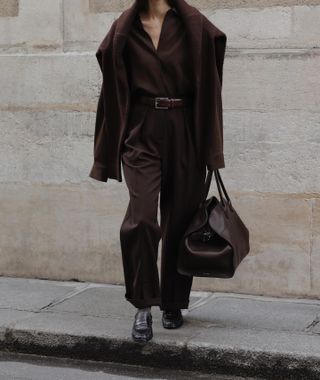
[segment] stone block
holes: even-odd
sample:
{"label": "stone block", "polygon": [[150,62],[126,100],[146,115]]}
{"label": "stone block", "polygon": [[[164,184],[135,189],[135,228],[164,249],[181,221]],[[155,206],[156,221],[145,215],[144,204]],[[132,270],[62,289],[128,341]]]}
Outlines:
{"label": "stone block", "polygon": [[122,282],[122,272],[119,237],[119,228],[127,206],[128,196],[124,190],[119,191],[119,186],[109,183],[107,189],[104,183],[97,183],[93,181],[80,184],[50,185],[30,183],[2,184],[0,194],[0,261],[1,275],[66,280],[77,279],[86,281],[114,283]]}
{"label": "stone block", "polygon": [[93,136],[95,120],[95,112],[48,110],[50,111],[31,111],[1,112],[0,131],[0,159],[2,166],[0,177],[0,182],[31,182],[64,183],[68,181],[76,183],[88,180],[89,172],[93,163]]}
{"label": "stone block", "polygon": [[303,41],[303,46],[319,47],[320,43],[320,30],[319,26],[320,14],[320,6],[298,6],[293,8],[292,20],[293,28],[292,37],[298,41]]}
{"label": "stone block", "polygon": [[[0,18],[0,52],[11,53],[26,53],[43,51],[46,52],[61,51],[63,43],[62,16],[61,12],[62,8],[62,0],[50,1],[52,0],[26,0],[12,1],[6,0],[5,3],[12,4],[9,8],[1,7],[3,0],[0,3],[0,10],[11,12],[17,17],[6,17]],[[19,13],[15,15],[15,10],[19,5]]]}
{"label": "stone block", "polygon": [[68,295],[73,293],[82,286],[77,283],[66,283],[64,284],[52,281],[41,281],[33,279],[19,278],[0,278],[0,309],[14,309],[18,310],[39,312],[43,308],[52,303],[65,298]]}
{"label": "stone block", "polygon": [[308,304],[306,300],[288,302],[288,300],[284,300],[265,297],[259,299],[247,296],[240,297],[235,294],[226,295],[216,294],[208,301],[203,305],[188,312],[188,319],[199,321],[209,321],[216,325],[222,327],[250,329],[261,330],[284,331],[299,332],[303,333],[308,326],[316,319],[320,309],[318,303],[312,303]]}
{"label": "stone block", "polygon": [[[128,195],[124,185],[111,182],[106,184],[90,182],[80,184],[51,185],[37,184],[1,184],[0,214],[0,261],[1,275],[69,280],[74,279],[114,284],[123,284],[123,272],[119,236],[119,230],[128,202]],[[239,194],[231,192],[230,196],[237,211],[250,230],[251,249],[249,254],[240,265],[233,279],[202,278],[194,277],[193,290],[229,291],[242,293],[284,296],[305,296],[310,294],[311,200],[296,196],[289,198],[277,195]],[[159,271],[161,254],[159,254]]]}
{"label": "stone block", "polygon": [[310,290],[310,263],[311,235],[310,231],[311,221],[311,201],[302,197],[294,197],[260,194],[238,194],[230,193],[234,206],[248,228],[250,233],[250,242],[251,248],[249,253],[240,264],[233,278],[228,279],[210,278],[204,278],[198,277],[194,278],[194,288],[200,290],[227,291],[265,295],[292,296],[300,296],[308,294]]}
{"label": "stone block", "polygon": [[111,0],[107,1],[101,0],[89,0],[89,8],[90,12],[95,13],[116,12],[125,10],[133,4],[133,0]]}
{"label": "stone block", "polygon": [[[226,33],[228,38],[227,45],[227,50],[246,48],[304,48],[319,47],[319,30],[315,25],[319,17],[320,7],[317,1],[311,2],[292,1],[287,2],[273,1],[274,4],[258,1],[244,2],[194,1],[188,3],[195,6],[218,27]],[[64,4],[64,19],[65,41],[64,46],[65,50],[94,50],[110,28],[112,21],[131,5],[131,1],[120,1],[82,0],[75,9],[73,0],[66,0]]]}
{"label": "stone block", "polygon": [[0,17],[14,17],[18,15],[19,11],[19,0],[0,0]]}
{"label": "stone block", "polygon": [[[104,13],[100,13],[98,10],[94,11],[98,5],[92,7],[92,3],[87,0],[78,1],[76,8],[73,0],[65,0],[63,4],[64,24],[64,51],[96,51],[99,45],[109,30],[113,21],[120,13],[117,7],[112,7],[112,11]],[[109,1],[104,1],[103,3],[107,8],[111,10]]]}
{"label": "stone block", "polygon": [[64,53],[66,54],[22,55],[2,55],[0,63],[0,81],[2,84],[2,90],[0,94],[0,100],[1,108],[14,111],[33,107],[33,110],[50,109],[82,109],[88,110],[91,105],[95,104],[99,93],[101,82],[101,78],[100,69],[94,53]]}
{"label": "stone block", "polygon": [[[310,232],[312,237],[311,238],[311,264],[310,262],[311,268],[311,290],[310,295],[320,299],[320,201],[319,196],[313,200],[312,205],[312,223]],[[318,330],[320,333],[319,325]]]}
{"label": "stone block", "polygon": [[318,97],[313,95],[320,93],[320,78],[318,74],[318,68],[320,64],[320,54],[316,51],[303,51],[299,50],[291,51],[275,51],[269,50],[249,52],[244,50],[244,51],[231,54],[226,58],[224,68],[223,99],[225,108],[241,110],[269,111],[300,110],[317,112],[319,108],[319,101]]}
{"label": "stone block", "polygon": [[189,0],[188,3],[199,8],[203,9],[207,9],[211,7],[218,8],[262,8],[282,6],[308,5],[320,5],[320,0]]}

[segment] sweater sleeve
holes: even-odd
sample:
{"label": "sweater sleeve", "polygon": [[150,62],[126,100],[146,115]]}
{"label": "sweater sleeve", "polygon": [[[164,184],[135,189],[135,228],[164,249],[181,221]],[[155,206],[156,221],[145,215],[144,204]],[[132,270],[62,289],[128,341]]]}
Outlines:
{"label": "sweater sleeve", "polygon": [[104,111],[104,105],[103,84],[102,84],[99,98],[97,108],[95,126],[93,153],[94,157],[94,162],[90,172],[88,176],[99,181],[107,182],[108,178],[107,152],[106,149],[99,148],[102,146],[101,141],[107,137],[107,129],[105,124]]}
{"label": "sweater sleeve", "polygon": [[112,49],[110,49],[110,44],[112,44],[116,23],[115,19],[109,31],[101,43],[96,53],[96,57],[103,76],[99,99],[98,101],[96,114],[95,125],[93,151],[94,161],[89,176],[90,177],[99,181],[107,182],[108,178],[108,154],[105,142],[108,137],[108,129],[106,124],[105,111],[105,100],[104,89],[105,81],[104,76],[106,52],[108,51],[108,54],[112,54]]}
{"label": "sweater sleeve", "polygon": [[210,100],[211,110],[210,109],[211,117],[211,124],[208,133],[206,152],[206,161],[208,170],[212,170],[226,167],[225,166],[223,144],[223,116],[222,93],[223,68],[226,46],[226,36],[223,32],[216,28],[215,29],[215,36],[210,38],[211,44],[214,46],[211,46],[210,65],[209,76],[210,74],[210,84],[212,87],[212,99]]}

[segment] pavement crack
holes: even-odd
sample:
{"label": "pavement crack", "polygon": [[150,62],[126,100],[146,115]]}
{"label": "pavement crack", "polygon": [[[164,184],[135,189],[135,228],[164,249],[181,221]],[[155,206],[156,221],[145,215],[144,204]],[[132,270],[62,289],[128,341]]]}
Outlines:
{"label": "pavement crack", "polygon": [[53,300],[46,305],[42,307],[39,309],[40,311],[45,310],[51,308],[51,307],[61,303],[68,299],[69,299],[81,293],[90,287],[90,284],[88,283],[86,284],[80,288],[78,288],[72,291],[61,298],[60,298]]}
{"label": "pavement crack", "polygon": [[316,317],[308,326],[307,324],[306,329],[305,327],[304,331],[309,332],[311,331],[312,333],[312,329],[316,326],[317,326],[320,321],[320,317],[319,315],[317,316]]}

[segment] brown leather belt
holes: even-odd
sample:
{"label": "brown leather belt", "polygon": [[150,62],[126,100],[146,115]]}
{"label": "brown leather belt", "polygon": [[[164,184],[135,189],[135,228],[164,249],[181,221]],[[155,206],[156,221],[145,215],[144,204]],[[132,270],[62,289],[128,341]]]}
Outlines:
{"label": "brown leather belt", "polygon": [[149,96],[141,95],[133,99],[133,101],[138,103],[145,104],[156,109],[168,109],[172,108],[188,106],[192,104],[193,98],[191,97],[176,98],[164,97],[155,97]]}

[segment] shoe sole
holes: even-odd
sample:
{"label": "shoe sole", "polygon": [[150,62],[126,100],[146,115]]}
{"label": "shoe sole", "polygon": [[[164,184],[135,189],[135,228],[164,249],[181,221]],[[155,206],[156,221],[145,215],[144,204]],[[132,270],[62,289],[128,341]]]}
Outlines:
{"label": "shoe sole", "polygon": [[153,334],[152,332],[148,335],[144,335],[138,336],[140,335],[134,335],[132,332],[132,337],[134,341],[139,342],[146,342],[152,339],[153,338]]}

